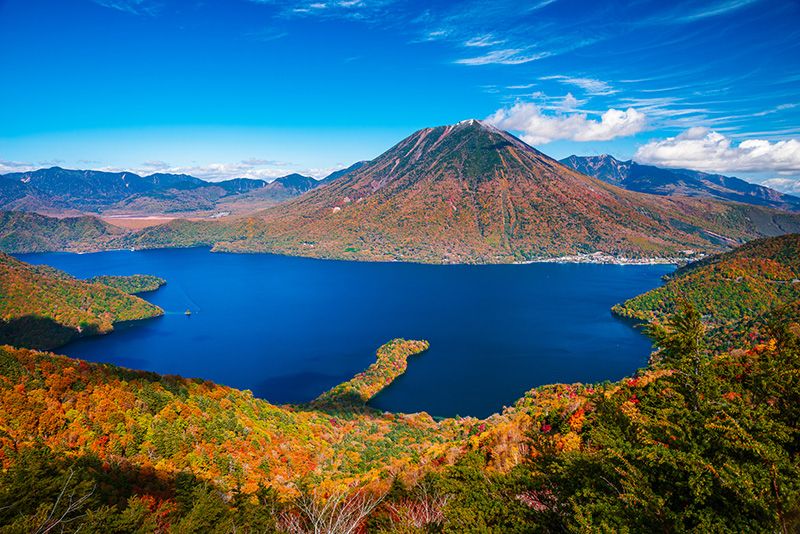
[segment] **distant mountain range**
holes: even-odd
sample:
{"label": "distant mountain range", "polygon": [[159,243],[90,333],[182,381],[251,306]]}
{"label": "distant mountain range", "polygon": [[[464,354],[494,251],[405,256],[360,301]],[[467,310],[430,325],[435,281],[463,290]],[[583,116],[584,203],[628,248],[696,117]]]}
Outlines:
{"label": "distant mountain range", "polygon": [[639,164],[630,160],[620,161],[609,155],[591,156],[579,156],[573,155],[560,161],[562,163],[580,172],[614,185],[633,191],[662,195],[679,195],[720,199],[795,211],[800,211],[800,198],[737,178],[684,169],[671,169]]}
{"label": "distant mountain range", "polygon": [[[143,248],[202,245],[235,252],[273,252],[306,256],[365,260],[478,263],[500,263],[578,256],[594,261],[591,255],[613,256],[616,260],[685,257],[721,250],[755,238],[800,231],[800,214],[771,207],[710,198],[710,193],[685,195],[688,186],[664,185],[659,195],[618,187],[613,181],[633,188],[640,165],[607,158],[585,168],[604,179],[593,178],[549,157],[510,134],[474,119],[451,125],[419,130],[370,162],[362,162],[320,181],[294,174],[267,184],[244,179],[211,184],[186,175],[154,175],[142,177],[128,173],[103,173],[50,169],[1,177],[27,194],[5,199],[0,205],[20,210],[45,201],[58,208],[101,212],[177,208],[190,201],[211,203],[216,210],[230,210],[234,215],[215,221],[176,220],[142,229],[126,228],[90,217],[54,218],[28,213],[0,212],[0,249],[16,252],[48,250],[92,250],[104,248]],[[698,173],[691,184],[699,191],[702,185],[720,195],[744,188],[736,179],[719,179]],[[791,207],[794,198],[763,188],[743,197],[762,204],[769,201]],[[689,184],[689,178],[662,178],[661,184]]]}
{"label": "distant mountain range", "polygon": [[377,158],[323,186],[256,215],[263,223],[261,232],[223,245],[228,250],[272,250],[292,254],[363,259],[472,262],[503,262],[599,252],[628,257],[678,256],[686,249],[711,251],[762,235],[773,235],[800,228],[800,216],[756,206],[726,203],[704,198],[662,197],[629,191],[578,172],[541,153],[510,134],[473,119],[453,125],[419,130]]}
{"label": "distant mountain range", "polygon": [[237,178],[219,182],[209,182],[189,175],[160,173],[143,176],[128,172],[111,172],[87,170],[70,170],[55,167],[28,172],[0,175],[0,209],[37,212],[48,214],[76,214],[83,213],[106,214],[162,214],[212,212],[216,210],[239,211],[264,208],[297,196],[320,185],[322,181],[298,174],[291,174],[269,182],[259,179]]}
{"label": "distant mountain range", "polygon": [[[360,170],[373,162],[361,161],[337,171],[320,180],[298,174],[291,174],[268,182],[260,179],[236,178],[218,182],[210,182],[185,174],[158,173],[144,176],[129,172],[111,172],[88,170],[71,170],[55,167],[27,172],[0,175],[0,210],[33,212],[56,216],[89,214],[104,215],[128,215],[209,216],[219,213],[248,214],[285,202],[318,187]],[[738,202],[800,212],[800,198],[736,178],[682,169],[667,169],[618,160],[609,155],[581,157],[573,155],[560,162],[584,174],[628,190],[665,196],[688,196]]]}

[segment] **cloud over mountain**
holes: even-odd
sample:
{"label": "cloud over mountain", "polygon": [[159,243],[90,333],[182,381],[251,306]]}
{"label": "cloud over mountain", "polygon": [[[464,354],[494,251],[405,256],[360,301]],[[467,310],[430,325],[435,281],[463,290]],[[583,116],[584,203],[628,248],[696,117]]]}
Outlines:
{"label": "cloud over mountain", "polygon": [[502,129],[517,131],[522,133],[521,139],[530,144],[544,144],[555,140],[564,139],[575,141],[604,141],[634,135],[644,130],[648,124],[645,114],[633,108],[625,110],[609,109],[597,119],[592,119],[585,113],[567,113],[545,114],[538,105],[531,103],[519,102],[510,107],[501,109],[486,119],[488,122]]}
{"label": "cloud over mountain", "polygon": [[762,181],[762,185],[773,188],[780,191],[797,195],[800,194],[800,177],[796,177],[794,178],[773,178]]}
{"label": "cloud over mountain", "polygon": [[682,167],[711,172],[800,172],[800,140],[790,139],[772,142],[761,139],[748,139],[735,144],[733,140],[720,133],[701,127],[694,127],[677,136],[649,142],[638,149],[634,159],[640,162],[669,167]]}

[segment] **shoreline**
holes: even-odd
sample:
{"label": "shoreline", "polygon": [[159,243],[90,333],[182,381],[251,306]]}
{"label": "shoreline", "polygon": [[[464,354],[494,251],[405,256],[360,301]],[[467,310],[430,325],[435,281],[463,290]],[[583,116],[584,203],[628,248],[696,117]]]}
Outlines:
{"label": "shoreline", "polygon": [[61,253],[66,254],[93,254],[107,252],[139,252],[151,250],[172,250],[204,248],[211,253],[220,254],[249,254],[254,255],[261,254],[327,261],[339,261],[363,263],[400,263],[442,266],[462,266],[525,265],[545,263],[570,264],[595,264],[640,266],[655,265],[674,265],[679,266],[701,260],[709,255],[701,253],[679,257],[630,258],[622,256],[615,256],[601,252],[538,258],[522,261],[494,262],[430,262],[415,260],[377,260],[350,258],[322,257],[271,251],[267,251],[216,249],[214,245],[201,244],[184,246],[148,246],[127,248],[123,247],[77,250],[43,250],[6,253],[16,257],[31,254]]}
{"label": "shoreline", "polygon": [[582,264],[636,265],[680,265],[694,262],[704,258],[705,254],[694,255],[681,257],[628,258],[623,256],[615,256],[601,252],[571,255],[567,255],[558,257],[546,257],[520,262],[514,262],[514,264],[521,265],[541,263]]}

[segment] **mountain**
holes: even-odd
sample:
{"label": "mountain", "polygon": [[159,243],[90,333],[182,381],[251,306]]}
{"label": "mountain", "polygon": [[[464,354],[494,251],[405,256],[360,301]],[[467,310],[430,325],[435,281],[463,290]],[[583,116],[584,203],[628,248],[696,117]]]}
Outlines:
{"label": "mountain", "polygon": [[577,156],[573,155],[560,161],[577,171],[629,190],[660,195],[678,195],[709,198],[746,203],[780,209],[800,211],[800,198],[736,178],[684,169],[669,169],[639,164],[630,160],[620,161],[609,155],[593,156]]}
{"label": "mountain", "polygon": [[0,212],[0,250],[13,253],[51,251],[58,250],[75,252],[113,248],[120,248],[119,242],[128,232],[124,229],[110,224],[91,216],[57,218],[31,213],[18,211],[14,212]]}
{"label": "mountain", "polygon": [[239,178],[232,179],[214,183],[212,184],[221,187],[230,194],[239,194],[262,188],[266,186],[269,183],[261,179]]}
{"label": "mountain", "polygon": [[[108,285],[81,281],[51,267],[30,265],[0,252],[0,345],[4,344],[47,349],[61,345],[74,338],[82,335],[106,333],[112,330],[114,323],[163,315],[162,309],[143,300]],[[117,277],[116,283],[124,283],[124,277]]]}
{"label": "mountain", "polygon": [[624,190],[578,172],[541,153],[510,134],[474,119],[453,125],[420,130],[368,163],[306,194],[257,214],[264,224],[247,239],[221,244],[220,249],[245,251],[262,250],[321,257],[438,262],[508,262],[599,252],[637,258],[678,256],[686,249],[713,251],[762,235],[777,235],[800,227],[800,217],[759,207],[737,205],[702,199],[657,197]]}
{"label": "mountain", "polygon": [[[585,261],[621,261],[683,257],[723,250],[754,238],[800,231],[800,215],[767,207],[684,196],[657,196],[624,189],[573,170],[531,147],[510,134],[475,120],[417,131],[380,156],[325,183],[302,175],[290,175],[262,185],[257,181],[234,180],[233,190],[250,189],[230,196],[218,183],[189,189],[154,190],[154,183],[127,173],[108,173],[114,182],[104,196],[112,198],[123,189],[151,188],[103,208],[103,213],[172,213],[204,218],[213,214],[228,215],[210,220],[176,220],[141,230],[124,230],[92,218],[50,218],[14,213],[0,213],[0,249],[16,252],[46,250],[93,250],[107,248],[143,248],[202,245],[235,252],[270,252],[319,257],[363,260],[480,263],[501,263],[578,256]],[[84,178],[103,183],[92,171],[59,171],[54,174],[83,186]],[[78,202],[84,198],[62,188],[62,197]],[[190,179],[169,177],[170,184],[192,184]],[[18,178],[10,183],[27,186],[35,177],[27,183]]]}
{"label": "mountain", "polygon": [[328,183],[354,171],[365,165],[369,161],[359,161],[346,168],[335,171],[325,177],[321,181],[320,179],[321,183]]}
{"label": "mountain", "polygon": [[[254,181],[237,183],[243,185],[239,193],[221,198],[215,203],[215,207],[218,211],[236,214],[249,214],[280,203],[298,196],[320,185],[322,181],[295,173],[274,180],[270,182],[262,182],[261,186],[257,187]],[[250,188],[245,190],[245,186]]]}
{"label": "mountain", "polygon": [[151,183],[158,189],[174,188],[179,189],[190,189],[209,185],[209,182],[200,179],[189,175],[183,174],[157,173],[142,178],[146,182]]}
{"label": "mountain", "polygon": [[150,191],[156,187],[155,183],[144,179],[136,174],[85,170],[68,170],[57,167],[28,172],[7,174],[0,177],[0,206],[9,209],[20,209],[46,207],[65,209],[92,210],[100,206],[111,204],[132,196]]}
{"label": "mountain", "polygon": [[629,167],[631,162],[623,162],[616,159],[609,155],[604,155],[596,157],[582,157],[573,155],[559,161],[562,163],[582,173],[599,179],[607,183],[623,187],[623,183],[628,174]]}
{"label": "mountain", "polygon": [[278,178],[268,184],[265,188],[278,194],[283,193],[289,197],[298,196],[320,185],[320,181],[310,177],[295,173],[279,178]]}
{"label": "mountain", "polygon": [[0,175],[0,209],[34,212],[59,215],[94,214],[181,214],[210,215],[221,210],[221,203],[226,211],[258,210],[296,196],[319,184],[317,180],[294,173],[270,182],[258,179],[238,178],[217,182],[210,182],[185,174],[159,173],[143,176],[127,172],[111,172],[87,170],[71,170],[55,167],[28,172]]}

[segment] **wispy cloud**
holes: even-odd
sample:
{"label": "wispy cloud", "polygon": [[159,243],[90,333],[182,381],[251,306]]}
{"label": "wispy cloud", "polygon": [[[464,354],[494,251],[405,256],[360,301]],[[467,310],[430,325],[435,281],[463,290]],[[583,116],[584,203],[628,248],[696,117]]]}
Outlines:
{"label": "wispy cloud", "polygon": [[724,15],[740,9],[749,5],[754,4],[760,0],[727,0],[710,5],[705,5],[700,8],[681,17],[674,17],[673,22],[692,22],[713,17]]}
{"label": "wispy cloud", "polygon": [[247,33],[245,36],[253,41],[268,42],[278,40],[283,38],[287,36],[288,32],[271,28],[264,28],[264,29],[252,32]]}
{"label": "wispy cloud", "polygon": [[796,108],[799,104],[791,103],[782,104],[770,109],[759,112],[749,114],[750,117],[759,117],[769,115]]}
{"label": "wispy cloud", "polygon": [[604,81],[592,78],[578,77],[574,77],[563,75],[553,75],[541,77],[540,80],[555,80],[565,84],[572,85],[580,88],[589,95],[596,96],[605,96],[613,94],[617,92],[611,85]]}
{"label": "wispy cloud", "polygon": [[528,7],[528,11],[533,11],[538,10],[555,3],[558,0],[542,0],[538,2],[533,4]]}
{"label": "wispy cloud", "polygon": [[161,5],[151,0],[91,0],[95,3],[101,6],[136,15],[146,15],[151,16],[156,15],[161,8]]}
{"label": "wispy cloud", "polygon": [[471,38],[463,44],[468,47],[488,47],[502,44],[505,42],[504,40],[495,38],[493,35],[489,34]]}
{"label": "wispy cloud", "polygon": [[130,170],[142,175],[157,173],[187,174],[213,182],[236,178],[244,178],[261,179],[267,181],[286,175],[292,172],[309,172],[309,169],[300,169],[288,170],[292,167],[290,163],[267,159],[257,158],[249,158],[236,162],[226,162],[184,165],[176,165],[161,161],[146,161],[131,169],[119,169],[115,167],[106,167],[102,170]]}
{"label": "wispy cloud", "polygon": [[24,172],[36,169],[37,166],[29,162],[23,162],[10,160],[6,160],[0,159],[0,174],[3,174],[19,172]]}
{"label": "wispy cloud", "polygon": [[446,29],[437,29],[429,31],[417,39],[413,40],[412,42],[420,43],[436,41],[443,40],[447,38],[450,33],[450,31]]}
{"label": "wispy cloud", "polygon": [[483,55],[474,57],[458,59],[454,63],[465,65],[475,66],[480,65],[498,64],[505,65],[517,65],[532,62],[549,56],[549,52],[529,53],[520,49],[501,49],[491,51]]}
{"label": "wispy cloud", "polygon": [[279,13],[287,18],[300,17],[317,17],[323,19],[348,19],[361,20],[367,22],[378,22],[384,19],[388,8],[394,4],[396,0],[341,0],[319,1],[289,0],[248,0],[253,3],[271,6],[278,9]]}

